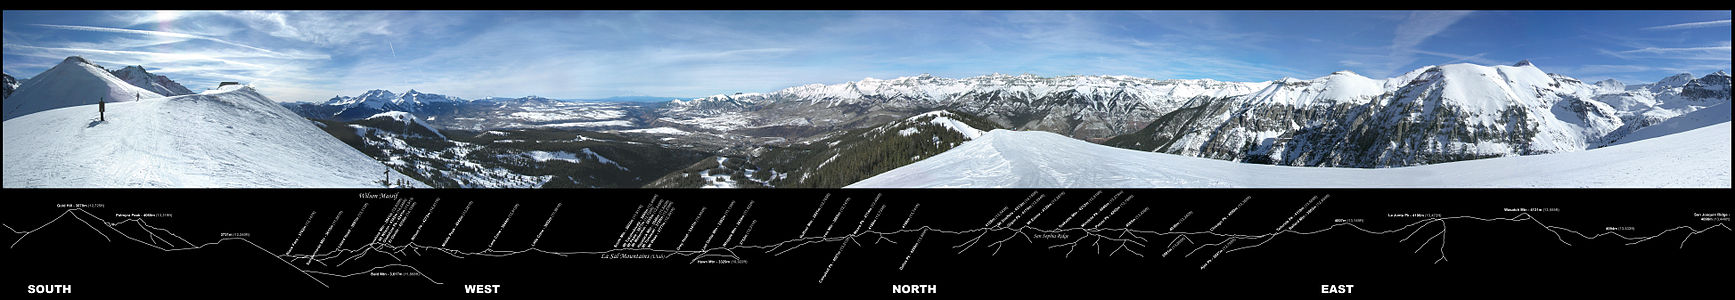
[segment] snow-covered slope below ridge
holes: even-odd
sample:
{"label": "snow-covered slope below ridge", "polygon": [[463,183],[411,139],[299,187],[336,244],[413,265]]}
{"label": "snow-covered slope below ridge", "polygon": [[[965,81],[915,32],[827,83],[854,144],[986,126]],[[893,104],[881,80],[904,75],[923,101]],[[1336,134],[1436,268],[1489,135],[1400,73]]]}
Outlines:
{"label": "snow-covered slope below ridge", "polygon": [[[4,186],[8,188],[37,187],[202,187],[237,188],[336,187],[380,187],[378,180],[407,178],[345,144],[252,89],[244,88],[229,91],[107,104],[106,121],[98,121],[96,105],[84,105],[48,110],[4,121]],[[411,182],[411,186],[425,186],[417,182]]]}
{"label": "snow-covered slope below ridge", "polygon": [[79,57],[73,56],[64,60],[59,64],[41,73],[22,83],[11,96],[6,98],[4,104],[4,119],[8,120],[33,113],[52,109],[89,104],[96,104],[100,101],[114,102],[131,101],[141,98],[159,98],[163,96],[131,84],[115,76],[106,70]]}
{"label": "snow-covered slope below ridge", "polygon": [[1142,188],[1175,187],[1296,188],[1456,188],[1485,187],[1556,188],[1577,187],[1611,188],[1626,187],[1731,187],[1731,122],[1724,122],[1695,130],[1587,151],[1478,160],[1409,167],[1373,169],[1294,167],[1249,164],[1106,147],[1050,133],[996,130],[939,155],[847,186],[854,188],[983,188]]}

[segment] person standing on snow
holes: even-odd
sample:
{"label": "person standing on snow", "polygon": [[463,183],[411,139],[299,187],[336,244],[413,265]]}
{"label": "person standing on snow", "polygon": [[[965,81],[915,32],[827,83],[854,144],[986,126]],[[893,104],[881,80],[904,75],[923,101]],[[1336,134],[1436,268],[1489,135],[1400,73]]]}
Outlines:
{"label": "person standing on snow", "polygon": [[99,121],[106,121],[105,117],[106,107],[106,102],[104,98],[99,97]]}

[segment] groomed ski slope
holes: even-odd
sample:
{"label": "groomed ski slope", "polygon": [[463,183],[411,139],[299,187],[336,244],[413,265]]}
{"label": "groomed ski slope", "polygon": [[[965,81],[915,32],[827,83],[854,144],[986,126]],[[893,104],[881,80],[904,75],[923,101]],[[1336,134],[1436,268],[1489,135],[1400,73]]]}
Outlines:
{"label": "groomed ski slope", "polygon": [[1398,168],[1370,169],[1272,166],[1136,151],[1094,144],[1047,132],[995,130],[941,154],[852,184],[850,188],[1215,188],[1475,188],[1486,187],[1539,188],[1731,188],[1731,124],[1726,117],[1720,124],[1593,150],[1542,155],[1507,157]]}
{"label": "groomed ski slope", "polygon": [[[223,91],[107,104],[106,121],[99,121],[95,104],[52,109],[4,121],[4,188],[62,187],[174,187],[205,188],[381,187],[378,181],[386,177],[388,168],[336,139],[310,123],[248,87]],[[391,170],[393,180],[408,178]]]}

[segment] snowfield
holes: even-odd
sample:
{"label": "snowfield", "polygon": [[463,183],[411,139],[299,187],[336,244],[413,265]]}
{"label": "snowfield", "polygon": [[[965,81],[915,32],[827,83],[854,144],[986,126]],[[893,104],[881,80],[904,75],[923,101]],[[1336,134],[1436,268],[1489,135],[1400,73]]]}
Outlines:
{"label": "snowfield", "polygon": [[1298,167],[1260,165],[1131,150],[1099,145],[1047,132],[995,130],[941,154],[852,184],[849,188],[1161,188],[1165,187],[1208,188],[1467,188],[1498,187],[1521,188],[1729,188],[1731,184],[1731,124],[1725,112],[1721,123],[1673,134],[1592,150],[1531,156],[1504,157],[1421,166],[1377,169]]}
{"label": "snowfield", "polygon": [[[112,103],[107,104],[106,121],[98,121],[96,105],[82,105],[42,111],[4,121],[4,187],[9,188],[66,187],[165,187],[214,188],[376,187],[389,173],[392,180],[408,179],[313,126],[307,121],[250,88],[240,88],[231,91]],[[426,187],[412,180],[413,186]]]}

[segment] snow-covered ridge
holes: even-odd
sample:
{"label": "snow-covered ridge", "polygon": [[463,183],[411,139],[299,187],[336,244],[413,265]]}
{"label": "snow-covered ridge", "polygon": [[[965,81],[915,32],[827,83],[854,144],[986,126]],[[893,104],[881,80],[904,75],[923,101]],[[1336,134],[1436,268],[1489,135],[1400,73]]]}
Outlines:
{"label": "snow-covered ridge", "polygon": [[1487,159],[1411,167],[1375,169],[1317,168],[1258,165],[1130,150],[1093,144],[1046,132],[997,130],[938,155],[853,184],[851,188],[925,188],[942,187],[965,188],[1130,188],[1175,187],[1296,188],[1429,188],[1508,187],[1531,188],[1580,187],[1610,188],[1619,187],[1731,187],[1730,122],[1725,122],[1676,134],[1588,151],[1530,156]]}
{"label": "snow-covered ridge", "polygon": [[[961,121],[957,120],[958,115],[948,111],[941,110],[919,114],[905,119],[906,122],[920,122],[924,121],[929,124],[937,125],[961,134],[967,139],[974,139],[980,137],[984,132],[976,128],[970,126]],[[903,129],[909,132],[900,131],[901,135],[907,136],[916,132],[914,127]]]}
{"label": "snow-covered ridge", "polygon": [[411,113],[399,111],[390,111],[376,114],[365,119],[389,119],[393,121],[402,123],[406,127],[412,124],[419,126],[428,131],[433,133],[442,140],[447,138],[434,127],[417,118]]}
{"label": "snow-covered ridge", "polygon": [[387,176],[397,181],[406,178],[340,141],[249,87],[231,91],[109,103],[104,119],[99,122],[95,105],[81,105],[48,110],[5,120],[4,187],[182,187],[253,188],[322,187],[379,187]]}

